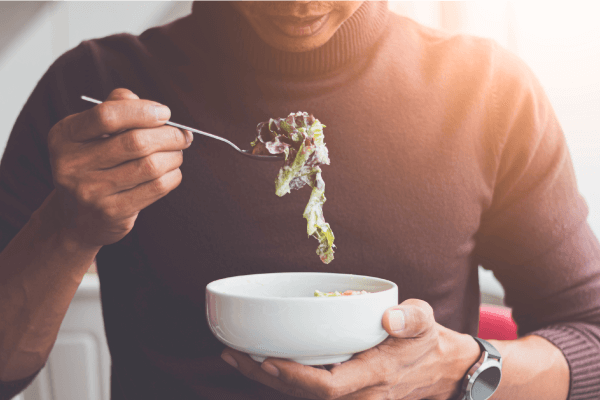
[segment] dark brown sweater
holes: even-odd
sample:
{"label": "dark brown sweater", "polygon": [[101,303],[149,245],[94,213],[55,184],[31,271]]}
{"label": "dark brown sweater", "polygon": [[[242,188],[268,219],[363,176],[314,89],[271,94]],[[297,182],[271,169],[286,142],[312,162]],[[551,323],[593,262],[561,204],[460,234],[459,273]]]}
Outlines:
{"label": "dark brown sweater", "polygon": [[198,136],[184,155],[183,182],[175,191],[141,212],[132,232],[116,244],[102,248],[97,258],[106,331],[112,357],[112,399],[288,399],[284,395],[243,377],[219,358],[223,345],[212,336],[205,319],[204,289],[207,283],[226,276],[281,271],[319,271],[364,274],[396,281],[401,299],[420,298],[432,304],[438,322],[453,330],[477,335],[479,298],[477,265],[492,269],[503,285],[521,335],[537,334],[556,344],[566,356],[571,370],[570,400],[600,398],[600,246],[586,223],[587,207],[578,193],[564,136],[540,84],[521,61],[491,41],[432,30],[388,12],[386,3],[366,2],[324,47],[307,53],[286,53],[270,49],[226,3],[197,3],[191,16],[135,36],[123,34],[85,42],[58,59],[39,83],[16,122],[0,167],[0,249],[6,245],[53,188],[45,138],[51,126],[64,117],[91,107],[78,98],[83,94],[103,100],[117,86],[170,106],[174,121],[220,135],[247,149],[258,122],[305,110],[323,122],[332,165],[323,167],[327,201],[323,212],[336,237],[336,260],[325,266],[315,253],[317,241],[306,236],[306,222],[301,216],[311,190],[305,189],[280,198],[275,195],[274,181],[279,165],[248,160],[221,142]]}

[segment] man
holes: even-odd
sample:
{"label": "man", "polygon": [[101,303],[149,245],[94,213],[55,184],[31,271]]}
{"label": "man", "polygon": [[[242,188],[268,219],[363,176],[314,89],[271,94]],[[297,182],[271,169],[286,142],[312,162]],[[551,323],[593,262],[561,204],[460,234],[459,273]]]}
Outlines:
{"label": "man", "polygon": [[[493,269],[504,286],[522,337],[514,341],[489,341],[502,354],[502,379],[493,399],[591,399],[600,396],[600,246],[585,221],[588,209],[577,191],[564,136],[539,83],[522,63],[490,41],[434,31],[387,12],[387,3],[370,2],[196,3],[190,16],[138,36],[120,35],[85,42],[58,59],[39,83],[16,122],[0,167],[1,235],[0,274],[0,379],[5,397],[20,391],[44,364],[69,303],[87,267],[97,259],[106,332],[112,358],[112,399],[284,399],[300,397],[334,399],[448,399],[463,395],[462,385],[482,352],[475,340],[479,302],[477,265]],[[222,346],[211,334],[204,319],[204,286],[225,276],[282,271],[322,271],[375,275],[398,283],[401,303],[386,312],[381,322],[391,336],[380,345],[340,365],[319,369],[272,358],[257,364],[246,355]],[[241,157],[222,144],[165,126],[168,119],[223,136],[243,147],[254,139],[256,123],[299,110],[310,112],[323,123],[332,165],[322,169],[328,192],[325,214],[336,235],[336,259],[326,266],[319,261],[300,216],[307,198],[299,193],[281,198],[274,195],[273,179],[279,166]],[[95,108],[78,99],[83,94],[106,101]]]}

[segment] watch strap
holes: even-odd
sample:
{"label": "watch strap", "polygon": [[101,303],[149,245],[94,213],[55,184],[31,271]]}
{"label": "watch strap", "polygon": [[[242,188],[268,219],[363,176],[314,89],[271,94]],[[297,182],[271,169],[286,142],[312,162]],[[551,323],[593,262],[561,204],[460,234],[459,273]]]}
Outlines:
{"label": "watch strap", "polygon": [[478,344],[481,350],[481,354],[478,360],[468,371],[462,383],[460,394],[457,400],[473,400],[471,392],[472,385],[474,384],[481,368],[487,368],[484,366],[490,362],[495,363],[501,371],[502,365],[502,358],[499,352],[495,347],[485,340],[473,336],[473,338]]}
{"label": "watch strap", "polygon": [[473,337],[478,343],[482,351],[486,351],[488,354],[488,356],[496,359],[501,362],[501,356],[499,352],[495,347],[485,340],[482,339],[477,337]]}

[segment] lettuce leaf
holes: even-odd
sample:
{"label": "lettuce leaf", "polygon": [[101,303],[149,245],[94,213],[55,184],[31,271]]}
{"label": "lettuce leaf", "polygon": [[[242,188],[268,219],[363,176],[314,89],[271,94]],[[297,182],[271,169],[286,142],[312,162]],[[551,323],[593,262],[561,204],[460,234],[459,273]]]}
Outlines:
{"label": "lettuce leaf", "polygon": [[303,215],[307,222],[307,233],[320,241],[316,252],[322,261],[327,264],[334,259],[334,236],[329,224],[325,222],[323,215],[323,205],[326,200],[324,193],[325,189],[325,184],[322,178],[320,164],[330,165],[327,147],[324,142],[323,124],[312,116],[305,112],[291,113],[287,118],[279,118],[259,123],[257,127],[257,138],[251,143],[254,154],[285,154],[285,160],[275,180],[275,193],[280,197],[288,193],[293,189],[297,190],[307,185],[313,189]]}

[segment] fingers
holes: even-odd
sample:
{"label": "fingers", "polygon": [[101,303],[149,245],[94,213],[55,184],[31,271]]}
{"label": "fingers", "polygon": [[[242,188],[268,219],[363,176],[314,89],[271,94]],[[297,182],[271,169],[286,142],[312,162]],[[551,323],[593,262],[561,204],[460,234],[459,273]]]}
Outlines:
{"label": "fingers", "polygon": [[[107,101],[126,100],[126,99],[133,100],[139,99],[139,97],[134,93],[127,89],[123,88],[118,88],[113,90],[105,100],[105,102]],[[109,134],[105,134],[101,136],[103,138],[108,137],[111,135]]]}
{"label": "fingers", "polygon": [[181,171],[177,168],[164,174],[157,178],[146,182],[128,190],[112,195],[113,205],[112,209],[119,213],[119,217],[136,214],[141,210],[163,197],[173,190],[181,183],[182,177]]}
{"label": "fingers", "polygon": [[135,128],[151,128],[163,125],[171,116],[169,108],[153,101],[138,99],[136,95],[125,89],[115,89],[109,96],[106,101],[86,111],[67,117],[58,123],[55,130],[59,131],[62,138],[75,142],[83,142]]}
{"label": "fingers", "polygon": [[[438,343],[436,325],[432,308],[426,301],[410,299],[385,311],[382,322],[386,330],[395,336],[387,339],[382,343],[368,350],[356,354],[349,360],[330,369],[306,366],[284,359],[268,358],[261,364],[254,362],[249,356],[229,348],[225,349],[223,359],[239,370],[245,376],[292,396],[325,399],[351,399],[388,398],[392,388],[397,387],[398,379],[410,378],[405,372],[414,368],[421,368],[416,376],[427,375],[431,368],[430,364],[418,363],[421,360],[433,358],[424,356],[429,353],[438,358],[437,354],[432,353],[437,347]],[[408,383],[408,387],[399,389],[397,398],[405,398],[405,394],[417,394],[414,390],[425,387]],[[419,340],[399,340],[395,338],[414,338]],[[424,383],[431,385],[431,378]]]}
{"label": "fingers", "polygon": [[96,141],[92,143],[86,148],[82,150],[82,154],[89,158],[94,160],[93,168],[98,169],[105,169],[112,168],[126,162],[140,158],[145,157],[157,152],[165,152],[182,150],[188,148],[193,140],[193,136],[191,132],[181,130],[172,126],[164,125],[160,127],[149,129],[133,129],[100,141]]}
{"label": "fingers", "polygon": [[[357,392],[373,384],[371,371],[362,360],[351,360],[335,366],[331,371],[317,366],[307,366],[289,360],[269,358],[260,364],[252,360],[247,354],[228,348],[223,351],[225,361],[239,370],[243,375],[291,396],[313,399],[333,399]],[[231,357],[234,361],[232,364],[227,356]]]}
{"label": "fingers", "polygon": [[[279,378],[270,374],[261,368],[260,364],[251,359],[248,355],[232,349],[228,348],[222,353],[229,355],[235,362],[233,366],[241,373],[245,376],[251,379],[261,383],[288,395],[296,397],[311,399],[317,399],[322,398],[304,389],[288,384]],[[301,367],[313,369],[325,373],[329,373],[326,371],[317,369],[288,361],[286,363],[295,364]],[[227,357],[222,358],[227,361]]]}
{"label": "fingers", "polygon": [[408,299],[399,305],[390,308],[385,311],[382,320],[382,324],[385,330],[392,336],[400,338],[413,338],[422,336],[433,329],[435,325],[433,310],[427,302],[416,299]]}
{"label": "fingers", "polygon": [[87,111],[64,118],[48,132],[48,149],[56,191],[63,199],[62,203],[71,205],[63,210],[71,231],[84,242],[100,246],[118,241],[131,230],[139,211],[166,195],[181,183],[182,149],[187,148],[191,142],[191,133],[164,125],[170,117],[170,109],[155,102],[139,99],[137,95],[126,89],[114,89],[104,102]]}
{"label": "fingers", "polygon": [[159,152],[151,154],[148,156],[127,162],[109,170],[99,172],[107,175],[107,181],[111,182],[111,186],[108,194],[113,194],[128,190],[147,182],[157,179],[169,172],[180,167],[183,161],[183,155],[181,151],[172,151],[168,152]]}

